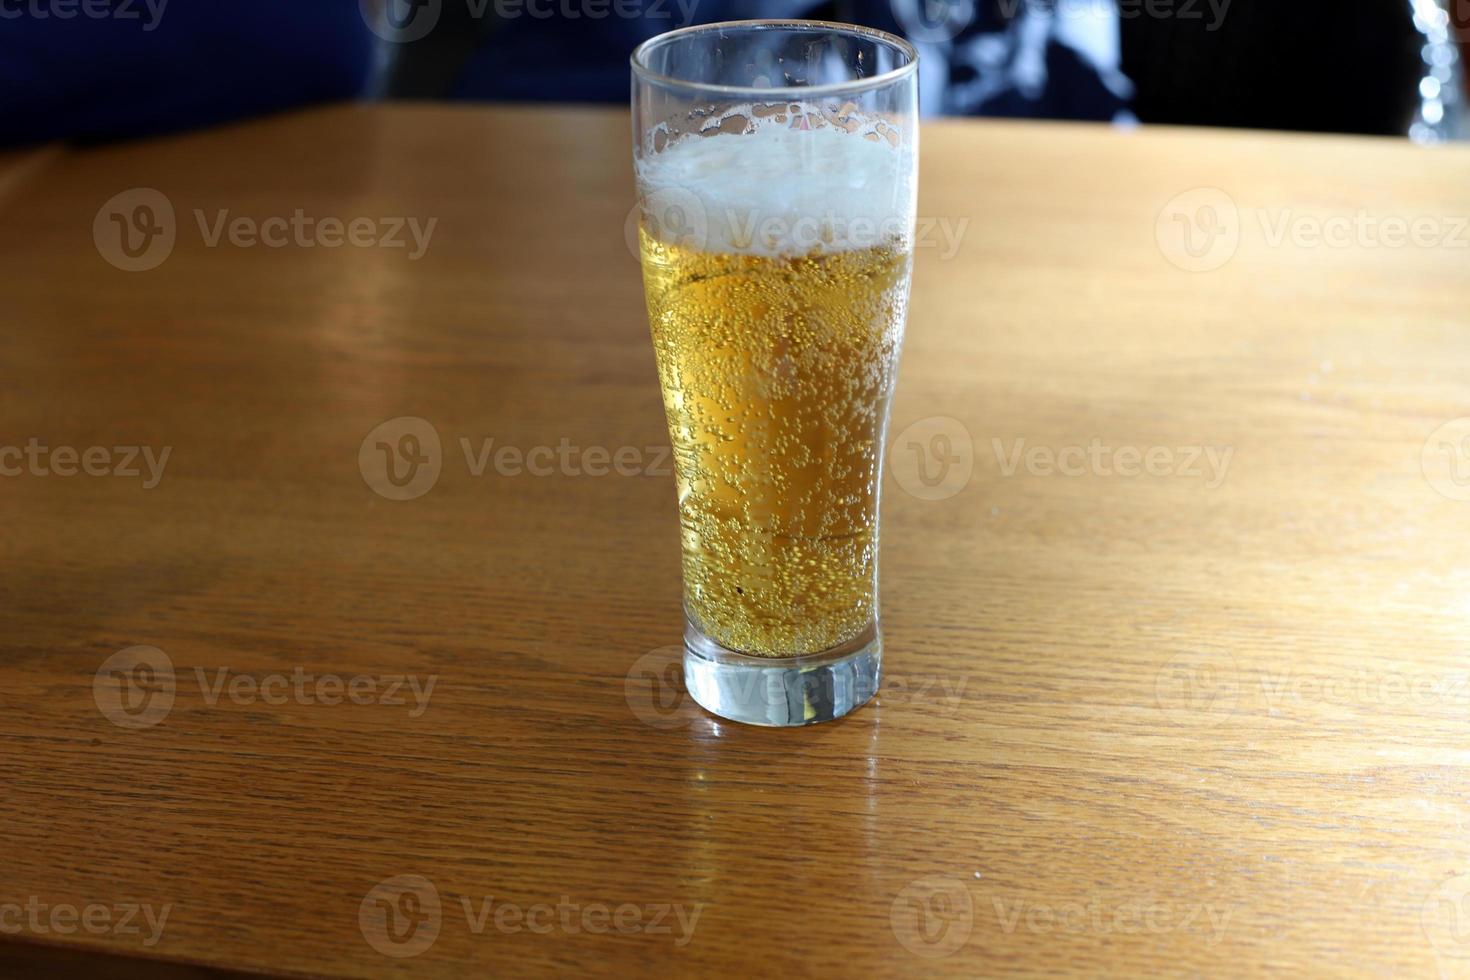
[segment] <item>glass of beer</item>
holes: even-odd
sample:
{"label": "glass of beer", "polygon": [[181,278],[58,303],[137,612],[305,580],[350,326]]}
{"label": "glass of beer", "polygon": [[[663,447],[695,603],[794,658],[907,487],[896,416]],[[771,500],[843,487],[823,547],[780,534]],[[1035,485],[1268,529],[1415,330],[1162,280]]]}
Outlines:
{"label": "glass of beer", "polygon": [[756,725],[795,726],[836,719],[867,702],[879,688],[881,661],[878,590],[879,502],[885,436],[907,314],[915,217],[918,149],[917,53],[906,41],[887,33],[848,25],[803,21],[744,21],[682,29],[646,41],[633,55],[633,116],[642,267],[657,367],[674,453],[682,539],[685,622],[684,684],[696,701],[718,716]]}

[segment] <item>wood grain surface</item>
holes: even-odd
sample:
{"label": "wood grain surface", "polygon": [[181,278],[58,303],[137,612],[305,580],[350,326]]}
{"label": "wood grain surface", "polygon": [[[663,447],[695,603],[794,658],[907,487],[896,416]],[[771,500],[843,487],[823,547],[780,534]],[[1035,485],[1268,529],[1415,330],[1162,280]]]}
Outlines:
{"label": "wood grain surface", "polygon": [[[1370,140],[966,122],[925,128],[921,242],[884,499],[885,692],[850,719],[805,730],[757,730],[714,720],[663,684],[680,636],[678,524],[638,268],[624,234],[633,197],[625,113],[583,109],[331,108],[193,134],[53,155],[0,203],[0,445],[47,456],[0,455],[0,737],[0,928],[10,941],[232,969],[315,975],[1250,975],[1272,970],[1336,976],[1470,976],[1470,500],[1470,357],[1470,152]],[[403,492],[386,481],[378,443],[412,451],[402,417],[424,419],[440,442]],[[243,242],[305,217],[360,220],[357,244]],[[125,272],[117,216],[148,244],[140,229],[173,228],[172,250],[152,270]],[[505,449],[554,451],[549,476],[518,469]],[[402,218],[404,248],[363,244]],[[417,259],[407,219],[437,223]],[[622,449],[625,473],[592,476]]]}

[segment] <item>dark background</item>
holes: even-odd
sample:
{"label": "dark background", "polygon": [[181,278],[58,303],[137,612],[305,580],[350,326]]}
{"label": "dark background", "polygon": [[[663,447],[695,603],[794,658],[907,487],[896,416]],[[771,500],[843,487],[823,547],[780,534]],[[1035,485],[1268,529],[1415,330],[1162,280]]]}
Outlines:
{"label": "dark background", "polygon": [[0,142],[14,146],[61,139],[108,140],[179,130],[311,103],[358,98],[393,98],[624,103],[628,92],[628,54],[639,41],[684,24],[759,17],[833,19],[870,25],[908,35],[924,53],[925,112],[1366,133],[1436,140],[1462,136],[1463,82],[1453,38],[1470,36],[1470,0],[1132,0],[470,0],[253,0],[243,3],[148,0],[0,0]]}

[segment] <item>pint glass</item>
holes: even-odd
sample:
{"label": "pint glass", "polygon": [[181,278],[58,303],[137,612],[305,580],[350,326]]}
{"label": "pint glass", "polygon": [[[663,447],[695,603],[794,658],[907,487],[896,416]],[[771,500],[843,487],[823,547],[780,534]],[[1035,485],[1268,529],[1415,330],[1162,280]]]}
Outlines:
{"label": "pint glass", "polygon": [[884,444],[908,304],[917,179],[917,54],[904,40],[878,31],[821,22],[746,21],[682,29],[647,41],[632,55],[635,164],[640,196],[639,239],[648,313],[674,454],[682,539],[685,621],[684,681],[692,697],[716,715],[751,724],[790,726],[832,720],[864,704],[878,689],[881,664],[878,591],[879,501]]}

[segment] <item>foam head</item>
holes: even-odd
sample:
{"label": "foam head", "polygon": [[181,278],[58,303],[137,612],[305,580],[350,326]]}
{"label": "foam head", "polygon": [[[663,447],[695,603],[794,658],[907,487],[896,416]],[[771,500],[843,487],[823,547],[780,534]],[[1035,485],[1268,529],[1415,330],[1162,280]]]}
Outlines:
{"label": "foam head", "polygon": [[834,120],[813,106],[782,119],[760,118],[746,105],[724,115],[744,115],[750,122],[744,133],[689,134],[670,143],[660,152],[645,154],[638,164],[638,178],[644,201],[644,227],[659,240],[713,252],[775,256],[905,243],[911,238],[914,216],[914,148],[883,121]]}

